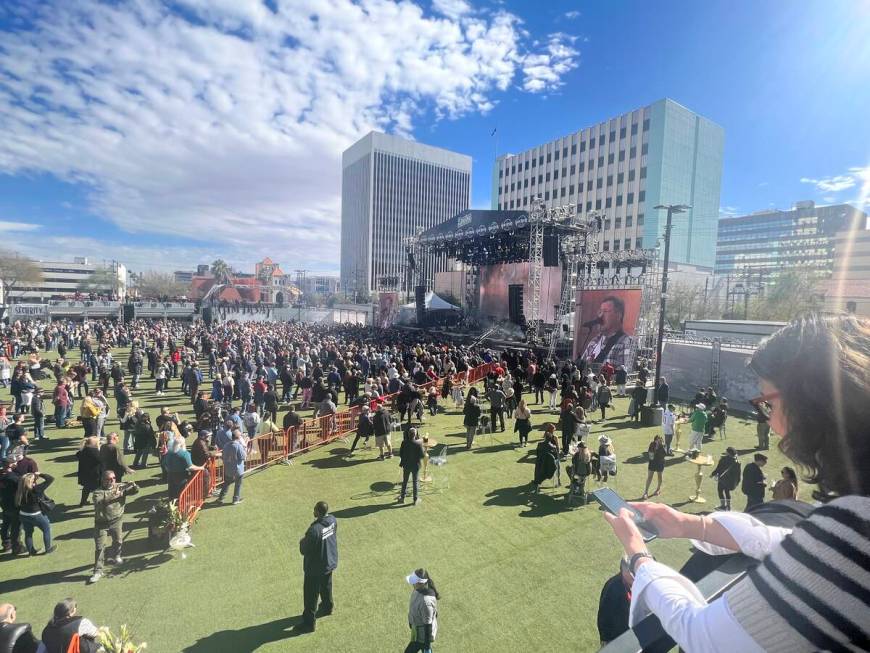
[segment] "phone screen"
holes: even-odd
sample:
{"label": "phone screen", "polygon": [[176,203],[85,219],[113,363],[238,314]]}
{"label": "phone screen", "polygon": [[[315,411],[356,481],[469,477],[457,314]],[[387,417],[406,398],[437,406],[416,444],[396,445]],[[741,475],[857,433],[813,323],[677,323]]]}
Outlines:
{"label": "phone screen", "polygon": [[627,508],[634,516],[634,520],[645,542],[649,542],[657,537],[657,532],[654,526],[648,523],[644,520],[641,512],[629,504],[611,488],[599,488],[591,493],[595,500],[605,508],[611,514],[618,515],[621,508]]}

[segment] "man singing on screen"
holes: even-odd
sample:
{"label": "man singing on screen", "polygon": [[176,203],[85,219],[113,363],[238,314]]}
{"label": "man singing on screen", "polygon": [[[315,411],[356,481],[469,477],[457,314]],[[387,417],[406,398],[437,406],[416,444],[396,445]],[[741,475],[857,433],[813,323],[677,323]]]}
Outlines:
{"label": "man singing on screen", "polygon": [[634,347],[633,339],[623,331],[623,325],[625,310],[625,305],[622,299],[614,296],[608,296],[602,300],[599,308],[597,320],[598,326],[598,335],[589,343],[584,352],[582,358],[590,363],[594,369],[599,369],[604,363],[609,362],[616,368],[623,364],[627,369],[631,369],[631,365]]}

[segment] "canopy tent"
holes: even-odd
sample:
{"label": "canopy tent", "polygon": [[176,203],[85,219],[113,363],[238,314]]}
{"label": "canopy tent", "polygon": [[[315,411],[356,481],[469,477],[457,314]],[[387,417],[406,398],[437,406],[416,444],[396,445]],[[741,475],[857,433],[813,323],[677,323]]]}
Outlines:
{"label": "canopy tent", "polygon": [[[443,299],[432,291],[428,291],[425,296],[425,307],[427,311],[457,311],[461,310],[460,308],[451,304]],[[416,310],[416,303],[412,302],[401,306],[401,310]]]}

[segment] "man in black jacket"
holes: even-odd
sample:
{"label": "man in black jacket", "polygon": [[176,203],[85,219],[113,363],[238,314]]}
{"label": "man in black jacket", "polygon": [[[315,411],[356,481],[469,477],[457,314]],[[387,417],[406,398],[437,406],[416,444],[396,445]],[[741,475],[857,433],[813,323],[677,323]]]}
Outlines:
{"label": "man in black jacket", "polygon": [[376,443],[380,451],[379,460],[384,460],[385,454],[387,458],[392,457],[392,450],[390,438],[391,424],[390,415],[386,405],[382,403],[379,407],[372,420]]}
{"label": "man in black jacket", "polygon": [[418,497],[419,481],[419,469],[425,453],[422,442],[417,436],[417,429],[413,428],[408,428],[406,432],[399,452],[400,460],[400,466],[403,471],[403,479],[398,503],[404,503],[409,476],[413,476],[413,486],[412,491],[414,504],[417,505],[421,502]]}
{"label": "man in black jacket", "polygon": [[2,552],[10,551],[16,556],[23,548],[20,539],[21,528],[19,517],[19,510],[15,503],[15,496],[20,477],[15,470],[16,460],[11,456],[0,462],[0,505],[2,509]]}
{"label": "man in black jacket", "polygon": [[[299,543],[300,552],[303,556],[304,584],[303,588],[304,600],[303,623],[296,627],[299,632],[311,632],[315,631],[316,617],[332,615],[334,607],[332,591],[332,572],[337,568],[338,560],[337,535],[337,521],[329,512],[328,503],[319,500],[314,507],[314,520]],[[317,612],[318,596],[320,600],[320,608]]]}
{"label": "man in black jacket", "polygon": [[744,469],[741,490],[747,497],[747,505],[745,510],[748,511],[754,506],[764,502],[766,487],[766,477],[762,470],[767,462],[767,457],[759,452],[754,455],[754,462],[747,465]]}
{"label": "man in black jacket", "polygon": [[39,647],[39,640],[34,636],[30,624],[16,622],[16,609],[11,603],[2,603],[0,607],[0,651],[12,653],[35,653]]}

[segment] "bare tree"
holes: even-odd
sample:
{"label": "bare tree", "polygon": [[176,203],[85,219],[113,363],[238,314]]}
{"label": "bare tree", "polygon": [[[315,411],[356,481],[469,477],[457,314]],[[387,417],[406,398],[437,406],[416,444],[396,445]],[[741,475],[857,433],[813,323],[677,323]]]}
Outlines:
{"label": "bare tree", "polygon": [[108,290],[110,295],[117,296],[123,286],[123,282],[119,277],[117,271],[109,267],[104,266],[98,268],[90,275],[88,279],[84,280],[77,286],[77,290],[88,293],[95,292],[93,293],[103,292]]}
{"label": "bare tree", "polygon": [[154,271],[150,271],[141,274],[137,279],[137,287],[140,297],[147,298],[173,297],[185,294],[187,289],[184,285],[176,281],[172,274]]}
{"label": "bare tree", "polygon": [[36,263],[16,252],[7,250],[0,250],[0,278],[7,303],[11,295],[16,292],[22,292],[22,288],[34,286],[40,283],[43,277],[42,272]]}

